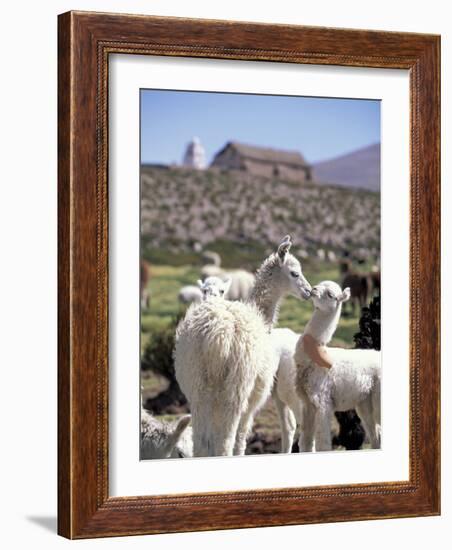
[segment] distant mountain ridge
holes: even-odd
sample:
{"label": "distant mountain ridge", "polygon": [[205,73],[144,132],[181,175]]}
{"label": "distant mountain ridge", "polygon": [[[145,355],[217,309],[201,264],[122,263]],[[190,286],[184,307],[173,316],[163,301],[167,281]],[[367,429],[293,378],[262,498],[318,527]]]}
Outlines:
{"label": "distant mountain ridge", "polygon": [[380,191],[380,174],[381,144],[377,143],[341,156],[322,162],[313,165],[313,179],[321,183],[333,184],[351,188],[359,188],[374,191]]}

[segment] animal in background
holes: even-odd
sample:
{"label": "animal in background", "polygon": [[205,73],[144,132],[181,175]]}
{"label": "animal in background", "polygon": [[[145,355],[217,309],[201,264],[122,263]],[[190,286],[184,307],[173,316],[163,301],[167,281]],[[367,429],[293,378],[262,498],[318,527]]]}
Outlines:
{"label": "animal in background", "polygon": [[254,284],[255,279],[253,274],[243,269],[234,269],[226,270],[221,267],[221,258],[219,254],[212,251],[206,250],[202,256],[203,266],[201,270],[201,280],[204,281],[210,277],[216,277],[225,281],[230,280],[229,286],[228,299],[232,301],[239,300],[245,301],[248,297]]}
{"label": "animal in background", "polygon": [[193,303],[198,303],[202,301],[203,295],[201,290],[198,285],[185,285],[179,290],[178,295],[178,299],[181,304],[187,305]]}
{"label": "animal in background", "polygon": [[225,270],[215,265],[205,265],[201,271],[201,279],[204,280],[209,277],[215,276],[225,280],[230,279],[230,287],[228,295],[228,299],[232,301],[240,300],[245,301],[247,300],[251,292],[255,282],[255,278],[253,274],[245,270],[241,269]]}
{"label": "animal in background", "polygon": [[[355,313],[355,309],[357,305],[361,309],[367,304],[372,288],[372,283],[368,274],[362,274],[354,271],[351,266],[351,261],[345,259],[340,262],[339,269],[341,276],[341,284],[342,288],[350,288],[350,303],[353,315]],[[345,306],[344,308],[344,314],[345,312]]]}
{"label": "animal in background", "polygon": [[231,281],[228,277],[224,280],[218,277],[207,277],[204,281],[200,280],[197,281],[197,285],[187,285],[181,288],[178,294],[178,298],[181,303],[185,304],[198,303],[210,297],[220,297],[225,298],[230,288]]}
{"label": "animal in background", "polygon": [[212,265],[220,267],[221,265],[221,256],[216,252],[208,250],[206,250],[202,253],[201,258],[203,265]]}
{"label": "animal in background", "polygon": [[372,289],[373,293],[375,293],[379,295],[381,291],[381,272],[378,266],[377,265],[373,265],[371,270],[369,274],[370,279],[372,283]]}
{"label": "animal in background", "polygon": [[225,298],[229,291],[231,284],[231,278],[221,279],[222,278],[211,276],[213,277],[208,277],[203,281],[198,279],[198,286],[201,291],[204,300],[213,297]]}
{"label": "animal in background", "polygon": [[151,295],[148,286],[151,274],[150,265],[145,259],[141,259],[140,264],[140,299],[141,309],[144,310],[150,308],[150,303]]}

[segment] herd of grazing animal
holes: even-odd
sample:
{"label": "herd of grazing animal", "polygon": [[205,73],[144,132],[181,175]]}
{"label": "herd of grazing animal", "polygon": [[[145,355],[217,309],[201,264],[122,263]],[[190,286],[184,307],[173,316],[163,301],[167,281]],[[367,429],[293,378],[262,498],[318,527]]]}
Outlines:
{"label": "herd of grazing animal", "polygon": [[[191,427],[187,428],[189,416],[184,417],[174,426],[162,425],[143,411],[142,420],[142,458],[157,458],[181,456],[221,456],[244,455],[248,438],[256,414],[271,395],[274,401],[281,425],[281,452],[291,453],[297,424],[300,432],[298,444],[300,452],[323,451],[332,449],[331,422],[336,412],[357,409],[372,449],[380,447],[380,352],[373,350],[341,349],[328,346],[338,325],[343,304],[352,297],[350,287],[342,289],[336,282],[324,281],[312,287],[305,277],[299,260],[289,252],[293,243],[287,235],[275,251],[266,258],[253,278],[254,283],[245,300],[229,300],[233,278],[211,274],[198,282],[199,298],[191,304],[177,328],[174,355],[176,378],[190,405]],[[280,304],[286,295],[313,302],[314,311],[302,334],[297,334],[288,329],[276,328]],[[205,267],[220,267],[213,264]],[[165,447],[165,438],[170,442]]]}

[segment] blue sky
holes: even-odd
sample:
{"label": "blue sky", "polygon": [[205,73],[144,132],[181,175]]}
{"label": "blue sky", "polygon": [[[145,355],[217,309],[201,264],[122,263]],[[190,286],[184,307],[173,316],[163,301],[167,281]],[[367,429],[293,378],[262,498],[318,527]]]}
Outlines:
{"label": "blue sky", "polygon": [[300,151],[310,163],[335,157],[380,141],[380,102],[373,100],[298,97],[173,91],[141,90],[141,160],[145,163],[180,163],[187,144],[194,136],[198,136],[205,149],[208,162],[229,141],[238,141],[248,144]]}

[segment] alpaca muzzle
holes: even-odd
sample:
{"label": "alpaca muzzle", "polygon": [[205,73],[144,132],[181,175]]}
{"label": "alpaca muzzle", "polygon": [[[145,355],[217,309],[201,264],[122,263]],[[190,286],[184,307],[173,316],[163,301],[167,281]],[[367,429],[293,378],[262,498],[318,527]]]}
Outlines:
{"label": "alpaca muzzle", "polygon": [[303,299],[307,300],[311,297],[312,289],[311,285],[306,281],[305,285],[301,287],[301,294]]}

